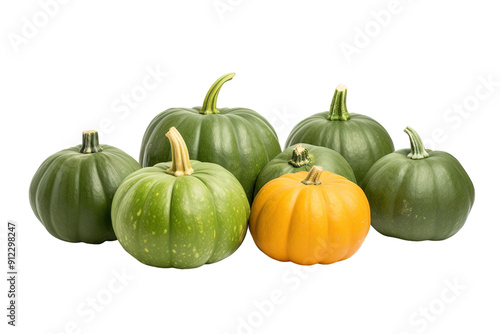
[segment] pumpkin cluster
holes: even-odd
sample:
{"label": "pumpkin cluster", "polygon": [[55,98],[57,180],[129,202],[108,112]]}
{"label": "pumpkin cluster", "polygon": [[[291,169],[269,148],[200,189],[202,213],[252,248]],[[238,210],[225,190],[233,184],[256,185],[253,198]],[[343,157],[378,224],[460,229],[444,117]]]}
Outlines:
{"label": "pumpkin cluster", "polygon": [[347,88],[341,85],[336,88],[329,111],[314,114],[300,122],[292,129],[282,153],[275,130],[263,116],[248,108],[217,108],[217,98],[224,83],[232,79],[234,72],[220,77],[210,88],[201,107],[167,109],[152,120],[144,134],[138,163],[134,158],[115,147],[99,144],[97,131],[84,131],[81,145],[55,153],[44,161],[33,177],[29,193],[31,206],[36,216],[53,236],[65,241],[97,244],[118,239],[123,248],[140,262],[156,267],[193,268],[220,261],[235,252],[244,240],[248,226],[253,239],[260,250],[273,259],[305,265],[334,263],[351,257],[361,246],[371,226],[384,235],[409,240],[441,240],[451,237],[464,225],[474,201],[474,186],[460,163],[449,153],[425,149],[417,132],[407,126],[405,130],[410,140],[410,148],[395,151],[391,137],[382,125],[370,117],[348,112],[346,105]]}

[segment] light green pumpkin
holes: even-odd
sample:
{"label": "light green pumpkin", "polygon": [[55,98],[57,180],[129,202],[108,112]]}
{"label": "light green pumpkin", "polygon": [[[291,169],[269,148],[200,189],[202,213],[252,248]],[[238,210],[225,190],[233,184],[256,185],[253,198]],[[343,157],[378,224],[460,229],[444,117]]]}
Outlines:
{"label": "light green pumpkin", "polygon": [[167,135],[172,145],[173,161],[144,168],[132,174],[124,180],[117,191],[113,201],[112,210],[113,227],[120,243],[133,257],[146,264],[158,267],[193,268],[222,260],[233,253],[240,245],[245,237],[250,210],[246,195],[240,183],[230,172],[216,164],[189,160],[189,154],[184,141],[176,129],[172,128]]}

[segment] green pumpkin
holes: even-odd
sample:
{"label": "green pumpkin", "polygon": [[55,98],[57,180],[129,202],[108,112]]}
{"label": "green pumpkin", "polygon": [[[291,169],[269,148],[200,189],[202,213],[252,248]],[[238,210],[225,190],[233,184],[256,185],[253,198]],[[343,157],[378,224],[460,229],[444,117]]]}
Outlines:
{"label": "green pumpkin", "polygon": [[348,162],[351,166],[354,172],[357,182],[361,183],[366,173],[375,162],[383,156],[394,151],[394,146],[391,138],[385,129],[380,124],[370,117],[359,114],[352,113],[348,113],[346,106],[346,98],[347,90],[344,85],[339,85],[336,90],[329,111],[315,114],[303,120],[294,127],[289,135],[285,145],[287,147],[299,143],[307,143],[330,148],[340,153]]}
{"label": "green pumpkin", "polygon": [[299,144],[296,146],[289,147],[270,161],[261,171],[257,179],[254,194],[256,196],[260,189],[268,182],[285,174],[292,173],[297,173],[303,171],[309,171],[315,165],[322,166],[324,170],[340,175],[355,183],[356,181],[354,173],[351,167],[345,159],[337,152],[328,148],[307,144]]}
{"label": "green pumpkin", "polygon": [[62,240],[70,242],[83,242],[95,244],[116,239],[111,222],[111,203],[116,190],[124,178],[134,171],[140,169],[140,165],[130,156],[118,148],[107,145],[99,145],[97,131],[84,131],[82,145],[63,150],[54,154],[45,160],[35,174],[32,180],[29,192],[30,204],[36,216],[42,223],[50,234]]}
{"label": "green pumpkin", "polygon": [[246,195],[240,183],[229,171],[216,164],[191,160],[185,143],[177,130],[173,127],[167,134],[172,146],[173,161],[141,169],[125,179],[117,191],[112,204],[112,218],[113,226],[119,241],[125,250],[138,260],[149,265],[159,267],[192,268],[222,260],[233,253],[240,245],[245,237],[250,209]]}
{"label": "green pumpkin", "polygon": [[425,149],[419,136],[413,129],[408,127],[404,130],[409,136],[411,144],[411,149],[402,149],[385,156],[375,163],[365,177],[363,187],[370,204],[371,212],[371,225],[382,234],[407,240],[441,240],[451,237],[462,228],[473,205],[475,193],[473,185],[467,173],[458,161],[449,153]]}
{"label": "green pumpkin", "polygon": [[171,149],[164,139],[164,135],[170,127],[175,126],[183,137],[188,147],[191,159],[219,164],[235,175],[245,190],[249,201],[252,201],[255,182],[260,170],[274,157],[281,152],[277,136],[274,130],[267,120],[256,112],[245,108],[223,108],[217,109],[216,104],[219,91],[224,83],[233,78],[234,72],[220,77],[212,86],[208,92],[202,107],[186,108],[172,108],[165,111],[156,116],[149,125],[144,135],[140,155],[140,162],[143,167],[152,166],[160,162],[172,160]]}

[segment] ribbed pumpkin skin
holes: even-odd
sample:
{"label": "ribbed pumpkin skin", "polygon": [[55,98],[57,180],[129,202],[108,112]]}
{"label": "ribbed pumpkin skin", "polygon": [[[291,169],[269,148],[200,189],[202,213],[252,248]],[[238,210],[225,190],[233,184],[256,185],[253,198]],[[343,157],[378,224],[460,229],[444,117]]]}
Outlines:
{"label": "ribbed pumpkin skin", "polygon": [[353,182],[356,183],[354,172],[348,162],[337,152],[328,148],[307,144],[299,144],[308,151],[309,157],[309,163],[296,167],[289,163],[293,155],[294,148],[298,145],[295,145],[289,147],[270,161],[260,172],[255,185],[254,195],[256,196],[259,190],[268,182],[285,174],[302,172],[303,171],[307,172],[315,165],[319,165],[325,170],[344,177]]}
{"label": "ribbed pumpkin skin", "polygon": [[286,147],[299,143],[307,143],[319,146],[327,147],[336,151],[342,155],[352,167],[357,181],[361,183],[365,175],[373,164],[381,157],[394,151],[394,146],[392,140],[386,130],[376,121],[370,117],[354,113],[350,113],[350,119],[345,121],[331,120],[327,119],[329,112],[322,112],[311,116],[305,119],[296,125],[291,132],[285,144]]}
{"label": "ribbed pumpkin skin", "polygon": [[446,152],[427,150],[429,157],[418,160],[413,160],[407,156],[411,149],[401,149],[378,160],[366,175],[363,187],[371,206],[372,226],[382,234],[407,240],[441,240],[451,237],[462,228],[471,209],[474,201],[475,193],[473,184],[466,172],[458,161],[451,155]]}
{"label": "ribbed pumpkin skin", "polygon": [[84,154],[79,152],[81,145],[60,151],[46,159],[39,168],[33,178],[29,189],[30,204],[36,216],[53,236],[62,240],[72,242],[83,242],[95,244],[116,239],[111,222],[111,205],[114,194],[122,180],[131,173],[139,169],[140,165],[131,157],[120,149],[106,145],[101,145],[102,151],[89,154]]}
{"label": "ribbed pumpkin skin", "polygon": [[164,136],[171,126],[175,126],[181,134],[187,145],[191,159],[219,164],[236,176],[243,187],[250,202],[253,198],[253,192],[256,179],[261,169],[273,158],[282,151],[275,131],[265,118],[252,110],[243,108],[219,108],[220,114],[201,114],[199,106],[194,108],[174,108],[166,110],[155,117],[148,127],[143,138],[140,156],[140,162],[143,167],[151,166],[157,163],[171,160],[171,151],[169,143],[164,140]]}
{"label": "ribbed pumpkin skin", "polygon": [[240,245],[245,237],[250,208],[243,189],[235,177],[219,165],[191,160],[194,174],[177,177],[164,172],[171,166],[171,162],[158,164],[153,167],[144,168],[132,174],[124,180],[117,191],[113,201],[112,212],[113,226],[119,241],[126,251],[143,263],[156,267],[195,268],[204,264],[217,262],[232,254]]}
{"label": "ribbed pumpkin skin", "polygon": [[370,210],[368,202],[361,188],[352,182],[338,175],[324,171],[321,178],[322,185],[306,185],[300,182],[307,176],[307,172],[302,172],[284,175],[267,183],[257,195],[252,206],[250,221],[250,230],[256,244],[263,252],[272,258],[281,261],[291,261],[298,264],[309,265],[318,263],[323,264],[328,264],[349,258],[358,250],[365,238],[370,228]]}

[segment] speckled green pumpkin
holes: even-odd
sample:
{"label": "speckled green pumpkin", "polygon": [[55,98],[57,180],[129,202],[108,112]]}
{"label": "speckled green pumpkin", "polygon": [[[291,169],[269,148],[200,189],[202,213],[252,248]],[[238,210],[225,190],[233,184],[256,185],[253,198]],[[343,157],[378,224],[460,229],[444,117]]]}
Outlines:
{"label": "speckled green pumpkin", "polygon": [[245,237],[250,209],[244,190],[236,178],[224,168],[216,164],[191,160],[191,174],[182,172],[190,169],[187,150],[184,156],[184,167],[177,168],[177,175],[168,173],[176,166],[174,147],[174,161],[144,168],[132,174],[125,179],[117,191],[113,201],[112,212],[113,227],[120,243],[128,253],[143,263],[158,267],[193,268],[206,264],[217,262],[231,255],[240,245]]}
{"label": "speckled green pumpkin", "polygon": [[323,170],[342,176],[355,183],[356,181],[354,173],[348,162],[337,152],[328,148],[302,143],[287,148],[270,161],[261,171],[257,179],[255,189],[255,196],[266,183],[285,174],[292,173],[297,173],[303,171],[310,171],[313,165],[322,166]]}
{"label": "speckled green pumpkin", "polygon": [[426,150],[418,134],[412,128],[406,128],[405,132],[409,135],[411,143],[411,149],[403,149],[387,155],[376,162],[366,175],[364,182],[362,186],[370,203],[371,213],[371,224],[376,230],[385,235],[408,240],[441,240],[451,237],[460,230],[465,223],[474,201],[475,195],[473,183],[459,161],[447,152]]}
{"label": "speckled green pumpkin", "polygon": [[186,108],[171,108],[157,115],[148,126],[143,138],[140,155],[140,162],[143,167],[152,166],[160,162],[170,161],[172,159],[171,150],[168,143],[164,140],[164,136],[170,127],[175,126],[185,140],[191,159],[219,164],[231,172],[241,182],[250,203],[253,198],[253,192],[256,179],[261,169],[274,157],[281,151],[277,136],[272,126],[263,116],[252,110],[244,108],[217,108],[216,105],[219,92],[223,84],[234,77],[234,72],[220,77],[212,86],[208,92],[202,107]]}
{"label": "speckled green pumpkin", "polygon": [[42,223],[50,234],[59,239],[70,242],[82,242],[96,244],[116,239],[111,222],[111,209],[112,199],[118,186],[127,175],[141,168],[139,164],[130,156],[118,148],[107,145],[99,145],[97,131],[84,131],[82,145],[63,150],[54,154],[45,160],[34,175],[30,186],[29,195],[31,207],[36,216]]}
{"label": "speckled green pumpkin", "polygon": [[285,147],[300,143],[307,143],[330,148],[341,154],[351,166],[355,174],[357,182],[361,184],[365,175],[373,164],[383,156],[394,151],[394,146],[391,137],[382,125],[368,116],[348,112],[346,105],[347,88],[343,85],[339,85],[336,90],[329,111],[315,114],[299,122],[292,130],[288,137]]}

